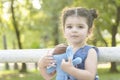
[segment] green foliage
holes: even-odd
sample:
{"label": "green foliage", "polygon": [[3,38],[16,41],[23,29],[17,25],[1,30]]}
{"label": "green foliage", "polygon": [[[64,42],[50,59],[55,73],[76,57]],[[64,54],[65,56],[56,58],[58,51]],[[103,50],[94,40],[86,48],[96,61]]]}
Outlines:
{"label": "green foliage", "polygon": [[[33,1],[31,0],[14,0],[14,4],[15,16],[18,26],[18,28],[20,31],[20,35],[23,47],[24,48],[37,48],[42,47],[40,48],[49,47],[53,47],[54,45],[55,39],[57,38],[58,42],[63,42],[65,41],[63,37],[61,32],[55,31],[61,27],[59,18],[61,14],[62,9],[65,7],[71,7],[80,6],[88,8],[94,8],[98,10],[98,17],[95,21],[95,26],[93,39],[88,42],[92,44],[95,42],[93,41],[97,41],[95,45],[102,46],[106,46],[106,43],[109,47],[111,42],[112,25],[115,24],[116,14],[116,7],[119,6],[120,6],[120,0],[103,0],[105,1],[97,0],[51,0],[38,0],[42,2],[37,3],[42,6],[40,7],[42,8],[38,9],[33,6]],[[3,34],[6,34],[7,38],[7,42],[8,48],[13,48],[13,42],[14,42],[17,49],[17,44],[15,32],[12,21],[11,14],[10,4],[11,0],[1,0],[0,3],[0,36],[2,37]],[[0,43],[0,47],[1,49],[3,44],[1,43]],[[0,38],[0,41],[2,42],[2,38]],[[120,32],[120,29],[118,29],[118,32]],[[118,42],[120,41],[117,38]],[[57,37],[54,37],[56,36],[57,34]],[[98,32],[99,30],[99,34]],[[5,5],[6,4],[8,5]]]}
{"label": "green foliage", "polygon": [[116,5],[119,6],[120,6],[120,0],[115,0]]}

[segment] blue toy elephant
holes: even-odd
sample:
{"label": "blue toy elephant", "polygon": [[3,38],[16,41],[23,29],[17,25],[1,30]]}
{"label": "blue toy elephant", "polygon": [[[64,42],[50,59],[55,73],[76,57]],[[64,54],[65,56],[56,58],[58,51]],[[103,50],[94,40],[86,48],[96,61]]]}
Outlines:
{"label": "blue toy elephant", "polygon": [[[73,52],[71,47],[69,46],[68,46],[65,53],[57,55],[53,55],[53,56],[56,61],[56,65],[55,66],[51,66],[47,68],[47,73],[51,73],[56,70],[56,74],[57,72],[56,76],[56,80],[68,80],[68,75],[70,79],[70,80],[74,80],[76,79],[65,72],[61,69],[61,63],[62,59],[63,59],[67,60],[70,56],[71,59],[73,59]],[[81,63],[82,61],[83,60],[79,57],[78,57],[73,60],[72,61],[73,65],[76,66],[76,65]]]}

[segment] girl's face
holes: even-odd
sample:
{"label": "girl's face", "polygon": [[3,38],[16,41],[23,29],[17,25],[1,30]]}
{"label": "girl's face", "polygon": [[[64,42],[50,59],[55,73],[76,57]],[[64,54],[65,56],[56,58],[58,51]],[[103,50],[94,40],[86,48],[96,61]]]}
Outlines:
{"label": "girl's face", "polygon": [[75,16],[71,16],[67,17],[67,18],[65,22],[64,35],[67,40],[70,44],[81,44],[85,42],[86,40],[86,38],[90,32],[88,29],[87,21],[85,17]]}

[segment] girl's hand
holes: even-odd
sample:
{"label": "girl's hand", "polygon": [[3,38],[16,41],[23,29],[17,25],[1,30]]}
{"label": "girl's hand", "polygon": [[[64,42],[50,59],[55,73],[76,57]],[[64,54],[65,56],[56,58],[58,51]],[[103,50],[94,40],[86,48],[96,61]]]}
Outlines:
{"label": "girl's hand", "polygon": [[53,66],[53,63],[55,63],[55,59],[54,61],[53,56],[51,53],[50,55],[48,51],[47,55],[44,56],[39,60],[38,65],[39,69],[41,74],[45,80],[50,80],[54,77],[55,73],[55,70],[53,73],[49,74],[46,72],[48,71],[46,71],[48,66]]}
{"label": "girl's hand", "polygon": [[55,59],[54,61],[52,54],[49,54],[48,52],[48,54],[41,58],[39,62],[38,61],[39,68],[47,68],[49,66],[54,66],[53,62],[54,63],[55,63]]}
{"label": "girl's hand", "polygon": [[68,72],[69,71],[72,66],[73,68],[72,59],[70,58],[68,58],[68,62],[67,60],[66,62],[64,58],[61,63],[61,68],[66,72]]}

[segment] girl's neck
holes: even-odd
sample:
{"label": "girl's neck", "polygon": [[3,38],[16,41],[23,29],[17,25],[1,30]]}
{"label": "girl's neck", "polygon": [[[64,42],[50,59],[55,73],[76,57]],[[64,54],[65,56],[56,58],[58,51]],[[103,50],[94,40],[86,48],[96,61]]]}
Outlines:
{"label": "girl's neck", "polygon": [[79,49],[84,47],[86,44],[86,42],[84,42],[80,44],[76,44],[72,45],[73,49],[74,53],[75,52]]}

